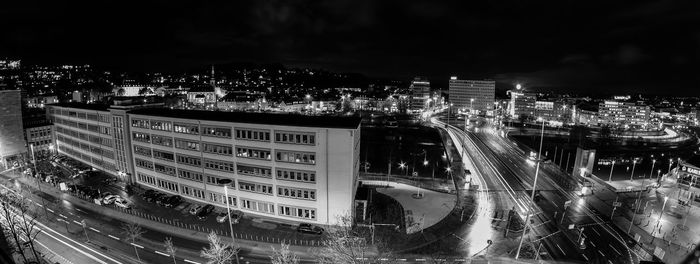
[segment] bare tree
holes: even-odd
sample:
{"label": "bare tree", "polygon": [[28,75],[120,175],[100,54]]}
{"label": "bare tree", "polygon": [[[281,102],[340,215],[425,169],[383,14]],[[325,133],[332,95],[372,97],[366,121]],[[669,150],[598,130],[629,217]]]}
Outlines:
{"label": "bare tree", "polygon": [[133,223],[125,223],[122,225],[123,233],[126,237],[126,241],[131,243],[134,248],[137,258],[141,262],[140,257],[138,253],[138,250],[136,246],[136,241],[142,237],[142,236],[146,231],[141,228],[141,226],[137,224],[132,222]]}
{"label": "bare tree", "polygon": [[200,256],[207,259],[207,264],[223,264],[231,261],[235,255],[239,252],[240,248],[236,245],[232,243],[228,243],[222,242],[220,237],[213,231],[208,234],[209,248],[203,248],[200,252]]}
{"label": "bare tree", "polygon": [[173,262],[175,264],[177,263],[175,257],[175,253],[177,249],[174,246],[171,237],[166,237],[164,242],[165,250],[166,252],[172,256]]}
{"label": "bare tree", "polygon": [[16,200],[16,194],[8,191],[2,193],[3,198],[1,203],[2,207],[0,211],[1,213],[0,221],[2,221],[0,225],[4,233],[13,240],[14,243],[13,248],[23,259],[25,263],[28,262],[24,248],[22,246],[21,233],[18,229],[19,218],[13,208]]}
{"label": "bare tree", "polygon": [[[331,263],[356,264],[373,263],[380,258],[385,259],[390,259],[391,251],[383,247],[382,243],[375,243],[379,246],[370,245],[367,241],[369,240],[370,234],[359,228],[353,228],[353,222],[351,216],[339,216],[339,225],[334,226],[327,231],[322,242],[322,247],[314,253],[316,260],[320,263]],[[382,263],[388,263],[386,260]]]}
{"label": "bare tree", "polygon": [[17,207],[18,221],[16,227],[20,234],[20,238],[24,241],[26,241],[32,252],[34,256],[37,261],[39,260],[39,256],[36,250],[35,245],[36,238],[40,231],[37,227],[37,223],[36,219],[38,218],[37,214],[38,208],[31,209],[28,201],[20,197],[21,201],[17,201]]}
{"label": "bare tree", "polygon": [[278,250],[273,247],[271,247],[273,252],[273,256],[270,256],[272,264],[297,264],[299,263],[299,259],[297,255],[292,251],[291,251],[289,247],[290,245],[283,242],[283,244],[282,242],[279,250]]}

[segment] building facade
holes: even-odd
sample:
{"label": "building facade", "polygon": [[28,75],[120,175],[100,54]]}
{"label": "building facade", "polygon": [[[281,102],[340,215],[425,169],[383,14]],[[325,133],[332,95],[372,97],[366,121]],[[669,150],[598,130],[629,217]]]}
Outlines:
{"label": "building facade", "polygon": [[4,165],[8,165],[8,162],[16,160],[27,152],[22,119],[21,95],[20,90],[2,90],[0,93],[0,164]]}
{"label": "building facade", "polygon": [[[133,157],[137,183],[147,187],[182,196],[191,200],[224,207],[227,199],[233,207],[250,214],[270,217],[281,220],[311,222],[325,225],[340,224],[337,217],[352,214],[359,167],[359,119],[348,118],[250,113],[150,109],[130,111],[129,115]],[[225,186],[218,183],[222,179],[229,179],[233,182]],[[227,190],[228,198],[224,198]]]}
{"label": "building facade", "polygon": [[409,88],[411,91],[411,108],[410,106],[411,111],[418,111],[425,108],[427,102],[430,97],[430,89],[431,91],[430,81],[423,77],[415,77],[411,84]]}
{"label": "building facade", "polygon": [[651,111],[649,106],[638,103],[630,102],[624,102],[607,100],[599,103],[599,124],[602,126],[618,127],[623,126],[629,128],[645,128],[649,126],[650,116]]}
{"label": "building facade", "polygon": [[449,82],[449,90],[450,102],[458,109],[468,109],[476,113],[485,113],[494,109],[495,97],[495,81],[491,80],[461,80],[453,76]]}
{"label": "building facade", "polygon": [[536,99],[537,97],[535,93],[520,91],[516,91],[510,90],[511,99],[509,105],[509,110],[510,116],[514,118],[527,117],[534,118],[535,116]]}

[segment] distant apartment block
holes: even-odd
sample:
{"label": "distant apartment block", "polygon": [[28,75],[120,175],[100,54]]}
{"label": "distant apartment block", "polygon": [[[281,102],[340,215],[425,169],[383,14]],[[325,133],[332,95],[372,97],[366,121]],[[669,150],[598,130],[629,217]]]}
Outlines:
{"label": "distant apartment block", "polygon": [[450,101],[456,109],[472,110],[478,113],[484,113],[493,110],[495,101],[495,81],[489,80],[461,80],[453,76],[449,82],[449,97]]}
{"label": "distant apartment block", "polygon": [[553,121],[557,121],[566,122],[571,120],[572,116],[571,107],[570,107],[563,103],[558,101],[535,101],[535,113],[534,115],[536,118],[541,117],[546,120]]}
{"label": "distant apartment block", "polygon": [[629,128],[646,128],[649,124],[651,111],[649,106],[640,103],[630,102],[624,102],[607,100],[599,104],[599,111],[598,115],[599,119],[599,124],[602,126],[609,126],[614,127],[625,126]]}
{"label": "distant apartment block", "polygon": [[425,108],[427,101],[430,97],[430,89],[431,91],[430,81],[423,77],[415,77],[411,84],[409,88],[412,94],[411,97],[411,108],[410,106],[411,111],[418,111]]}
{"label": "distant apartment block", "polygon": [[509,106],[509,111],[510,115],[514,118],[526,117],[535,118],[536,94],[530,92],[510,90],[509,92],[511,96]]}
{"label": "distant apartment block", "polygon": [[22,120],[21,99],[21,94],[19,90],[2,90],[0,93],[0,162],[4,165],[8,165],[8,161],[13,161],[17,159],[19,155],[25,154],[27,150],[26,145]]}

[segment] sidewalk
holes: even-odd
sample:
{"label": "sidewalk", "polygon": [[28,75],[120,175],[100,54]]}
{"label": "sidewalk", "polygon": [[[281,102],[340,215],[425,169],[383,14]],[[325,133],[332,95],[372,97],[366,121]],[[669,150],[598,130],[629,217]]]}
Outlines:
{"label": "sidewalk", "polygon": [[[292,244],[290,247],[301,259],[312,259],[312,252],[309,246],[301,246],[300,240],[296,240],[272,239],[268,242],[248,240],[256,236],[237,234],[237,242],[244,252],[251,255],[262,256],[269,256],[269,251],[271,246],[279,247],[280,242],[285,241]],[[152,229],[159,232],[171,234],[186,239],[193,240],[204,243],[208,243],[207,236],[212,229],[205,229],[200,227],[195,230],[185,228],[171,225],[172,221],[162,218],[158,219],[152,218],[138,218],[138,223],[143,227]],[[42,184],[42,191],[46,194],[58,199],[62,199],[74,204],[78,204],[100,214],[116,219],[122,222],[134,222],[139,214],[135,215],[127,213],[127,210],[121,211],[107,207],[98,205],[60,191],[47,184]],[[36,182],[26,177],[14,175],[2,174],[7,178],[18,180],[36,192]],[[213,230],[221,235],[224,240],[230,239],[230,234],[220,230]],[[162,244],[161,242],[145,241],[149,243]],[[96,224],[88,221],[88,225],[92,225]],[[313,241],[314,245],[319,244]]]}
{"label": "sidewalk", "polygon": [[[655,191],[637,193],[625,193],[615,194],[602,179],[592,176],[594,187],[594,195],[588,197],[602,202],[598,203],[588,203],[610,219],[612,212],[613,204],[616,200],[622,204],[615,212],[612,221],[621,231],[637,242],[637,253],[646,260],[651,260],[651,254],[668,263],[676,263],[682,260],[692,249],[700,238],[700,234],[691,231],[697,229],[700,218],[697,213],[697,208],[691,208],[689,217],[686,224],[690,226],[690,229],[682,230],[687,207],[678,206],[677,200],[670,196],[665,205],[663,199],[675,184],[667,180]],[[660,220],[658,217],[663,206],[664,212]],[[636,203],[637,197],[640,197],[638,207]],[[639,207],[637,214],[633,212]],[[634,224],[630,224],[634,217]]]}

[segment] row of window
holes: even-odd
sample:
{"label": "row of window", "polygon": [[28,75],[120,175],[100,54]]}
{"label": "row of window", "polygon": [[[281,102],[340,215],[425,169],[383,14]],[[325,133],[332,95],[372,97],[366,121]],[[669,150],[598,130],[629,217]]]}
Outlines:
{"label": "row of window", "polygon": [[58,115],[73,117],[106,123],[110,123],[110,118],[109,114],[99,114],[99,115],[92,113],[78,112],[74,111],[70,111],[66,109],[52,108],[49,110],[51,114]]}
{"label": "row of window", "polygon": [[233,148],[229,145],[223,145],[208,143],[204,143],[203,146],[203,151],[207,153],[211,153],[214,154],[231,156],[233,153]]}
{"label": "row of window", "polygon": [[306,182],[314,183],[316,180],[315,176],[315,172],[306,171],[302,171],[283,169],[277,169],[276,171],[276,175],[277,179],[282,180],[284,180]]}
{"label": "row of window", "polygon": [[259,149],[243,147],[236,147],[236,156],[239,157],[257,159],[261,159],[270,160],[271,158],[271,154],[270,150],[264,149]]}
{"label": "row of window", "polygon": [[277,191],[277,196],[290,198],[310,200],[316,200],[316,194],[315,190],[303,189],[288,187],[282,186],[278,186]]}
{"label": "row of window", "polygon": [[222,171],[227,172],[231,172],[231,173],[235,172],[235,167],[233,162],[222,161],[220,160],[205,159],[204,162],[204,167],[207,169]]}
{"label": "row of window", "polygon": [[265,194],[269,195],[273,195],[273,189],[272,185],[268,184],[264,184],[248,182],[240,181],[239,179],[238,184],[239,190],[257,193]]}
{"label": "row of window", "polygon": [[236,139],[246,140],[261,141],[270,141],[270,132],[267,130],[261,130],[241,129],[236,129]]}
{"label": "row of window", "polygon": [[172,152],[162,151],[155,149],[153,151],[153,156],[154,158],[168,161],[172,161],[171,162],[175,160],[174,155]]}
{"label": "row of window", "polygon": [[201,158],[197,157],[189,156],[178,154],[177,157],[177,163],[182,164],[188,165],[190,166],[201,167]]}
{"label": "row of window", "polygon": [[[179,186],[182,190],[181,194],[203,200],[207,200],[215,203],[226,204],[227,201],[223,200],[224,196],[220,193],[210,192],[205,196],[205,191],[197,188],[185,185],[184,184],[180,186],[176,183],[155,178],[155,177],[140,173],[138,173],[138,181],[154,186],[169,190],[173,192],[179,192]],[[316,210],[311,208],[305,208],[287,205],[279,205],[279,215],[312,220],[316,220]],[[248,199],[241,199],[241,207],[248,210],[270,214],[275,214],[274,205],[273,203],[259,201]],[[233,208],[238,206],[235,196],[228,196],[228,202]]]}
{"label": "row of window", "polygon": [[151,149],[147,147],[143,147],[138,145],[134,145],[134,153],[137,154],[144,156],[151,157],[152,155]]}
{"label": "row of window", "polygon": [[313,133],[286,132],[281,132],[275,131],[275,142],[279,143],[300,144],[311,145],[315,145],[315,134]]}
{"label": "row of window", "polygon": [[313,153],[302,152],[288,151],[281,151],[277,150],[276,153],[276,161],[295,163],[311,164],[315,164],[315,154]]}

